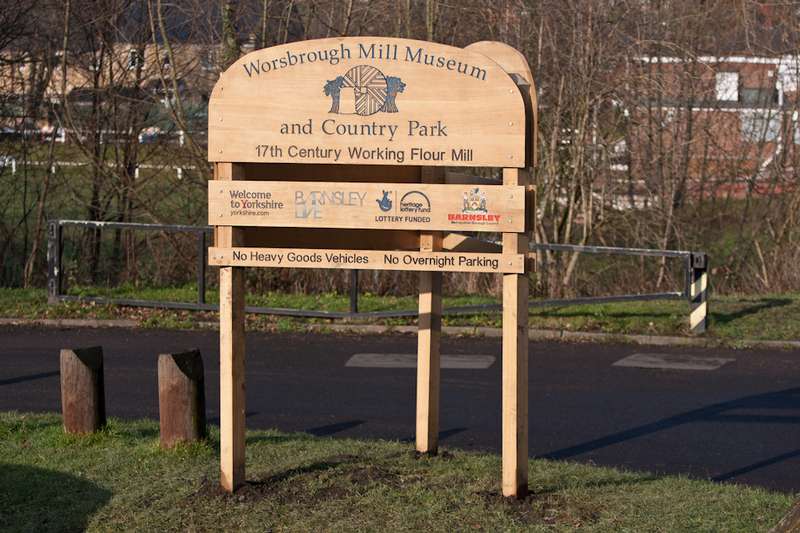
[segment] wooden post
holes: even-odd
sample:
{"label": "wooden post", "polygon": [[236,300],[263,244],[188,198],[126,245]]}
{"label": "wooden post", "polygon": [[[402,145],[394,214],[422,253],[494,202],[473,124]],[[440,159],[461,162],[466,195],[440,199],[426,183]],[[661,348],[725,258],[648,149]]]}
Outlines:
{"label": "wooden post", "polygon": [[159,355],[158,362],[159,410],[160,426],[160,444],[162,448],[169,448],[180,442],[190,442],[206,438],[206,426],[204,372],[202,357],[198,350],[185,352]]}
{"label": "wooden post", "polygon": [[[440,349],[442,298],[442,272],[420,272],[419,278],[418,360],[417,369],[416,450],[421,453],[435,454],[438,450],[439,417],[440,405]],[[443,236],[441,232],[420,232],[420,251],[434,251],[441,250]],[[444,168],[424,167],[421,171],[422,183],[438,183],[444,180]]]}
{"label": "wooden post", "polygon": [[[502,462],[503,466],[502,479],[503,496],[521,498],[527,494],[528,488],[528,278],[525,274],[504,274],[503,279],[502,416]],[[527,253],[528,239],[527,234],[503,233],[503,253]],[[503,185],[526,185],[528,180],[526,170],[506,167],[503,172]]]}
{"label": "wooden post", "polygon": [[106,424],[103,367],[103,356],[102,347],[97,346],[83,349],[61,349],[60,354],[60,368],[62,411],[64,428],[66,433],[81,434],[96,432]]}
{"label": "wooden post", "polygon": [[[242,267],[221,267],[220,272],[220,421],[221,485],[224,490],[232,492],[244,484],[245,476],[245,322],[244,309],[245,305],[244,272]],[[228,226],[219,226],[216,232],[217,246],[228,247],[241,245],[242,229]],[[217,163],[215,167],[217,180],[243,179],[243,171],[240,165],[229,163]]]}

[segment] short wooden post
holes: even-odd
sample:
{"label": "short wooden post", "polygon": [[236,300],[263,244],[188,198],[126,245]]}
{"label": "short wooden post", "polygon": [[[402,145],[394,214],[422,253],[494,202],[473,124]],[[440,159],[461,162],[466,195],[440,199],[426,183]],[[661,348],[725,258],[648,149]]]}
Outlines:
{"label": "short wooden post", "polygon": [[[502,466],[502,491],[504,496],[522,498],[528,493],[528,281],[527,274],[504,274],[503,281],[502,412]],[[503,254],[528,253],[528,234],[510,233],[503,233]],[[527,185],[527,171],[513,168],[505,168],[503,174],[504,185]]]}
{"label": "short wooden post", "polygon": [[61,349],[60,354],[60,369],[62,412],[63,421],[65,432],[75,434],[83,434],[95,432],[103,427],[106,422],[103,368],[103,354],[101,346],[78,349]]}
{"label": "short wooden post", "polygon": [[158,362],[159,411],[160,425],[160,444],[162,448],[169,448],[180,442],[190,442],[206,438],[205,394],[203,361],[199,350],[185,352],[159,355]]}
{"label": "short wooden post", "polygon": [[[244,268],[238,267],[221,267],[220,272],[220,421],[221,485],[224,490],[232,492],[245,483],[245,312]],[[216,233],[217,247],[231,247],[241,245],[242,229],[228,226],[219,226]],[[243,170],[241,166],[229,163],[216,163],[216,179],[222,180],[243,179]]]}
{"label": "short wooden post", "polygon": [[[421,453],[435,454],[438,450],[439,417],[440,405],[440,346],[442,307],[442,272],[420,272],[419,277],[418,360],[417,369],[416,450]],[[427,252],[442,250],[442,232],[420,232],[420,251]],[[435,183],[443,181],[444,174],[442,168],[426,167],[421,170],[423,183]]]}

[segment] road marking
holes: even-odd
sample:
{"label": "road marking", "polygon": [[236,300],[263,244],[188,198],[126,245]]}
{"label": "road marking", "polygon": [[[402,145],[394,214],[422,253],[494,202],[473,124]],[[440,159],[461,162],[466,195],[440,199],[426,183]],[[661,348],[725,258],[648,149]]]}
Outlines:
{"label": "road marking", "polygon": [[731,358],[709,357],[702,357],[679,354],[657,353],[636,353],[615,362],[612,366],[684,370],[716,370],[728,363],[736,360]]}
{"label": "road marking", "polygon": [[[361,353],[353,355],[346,363],[345,367],[378,368],[417,368],[417,354]],[[488,369],[494,362],[496,357],[488,355],[442,355],[440,364],[443,369]]]}

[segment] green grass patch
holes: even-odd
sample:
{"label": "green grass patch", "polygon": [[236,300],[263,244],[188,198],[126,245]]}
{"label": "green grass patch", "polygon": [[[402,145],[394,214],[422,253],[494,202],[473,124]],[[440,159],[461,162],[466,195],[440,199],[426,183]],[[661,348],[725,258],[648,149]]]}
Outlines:
{"label": "green grass patch", "polygon": [[231,496],[218,490],[218,434],[213,427],[209,441],[165,451],[158,449],[158,422],[111,420],[104,431],[84,438],[64,435],[59,416],[11,413],[0,413],[0,529],[11,531],[151,531],[174,530],[209,531],[574,531],[701,531],[752,532],[769,530],[791,506],[792,496],[755,488],[589,466],[565,462],[538,460],[530,462],[531,497],[516,503],[499,497],[499,456],[446,449],[438,457],[416,457],[409,443],[323,438],[269,431],[247,432],[247,485]]}
{"label": "green grass patch", "polygon": [[[533,328],[612,333],[617,334],[688,335],[688,303],[684,301],[655,301],[537,307],[531,308],[529,324]],[[709,337],[733,344],[748,340],[800,340],[800,294],[782,294],[753,297],[722,296],[711,299]],[[216,313],[139,308],[71,302],[47,306],[45,291],[40,289],[18,289],[0,288],[0,316],[18,318],[89,318],[102,319],[133,318],[146,327],[167,328],[194,328],[201,322],[216,322]],[[255,306],[312,310],[345,311],[349,309],[349,296],[335,293],[308,294],[263,293],[247,295],[247,304]],[[109,289],[90,287],[79,287],[69,290],[73,295],[183,302],[197,301],[196,286],[188,285],[183,287],[159,288],[124,286]],[[300,330],[311,323],[332,323],[325,319],[301,319],[260,315],[248,315],[248,328],[257,329],[290,331]],[[359,298],[359,310],[364,311],[417,309],[417,299],[413,296],[383,296],[362,293]],[[445,316],[443,323],[450,326],[501,326],[500,313],[482,314]],[[499,303],[496,299],[486,296],[444,296],[444,307]],[[369,322],[390,325],[415,324],[415,319],[382,319]],[[218,303],[218,293],[211,288],[207,293],[208,303]]]}

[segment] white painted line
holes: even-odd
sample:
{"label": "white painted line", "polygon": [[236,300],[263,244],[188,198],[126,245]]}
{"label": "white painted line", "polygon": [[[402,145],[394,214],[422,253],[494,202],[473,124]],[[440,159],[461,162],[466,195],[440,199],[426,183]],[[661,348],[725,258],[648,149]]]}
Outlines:
{"label": "white painted line", "polygon": [[615,362],[612,366],[643,368],[674,369],[675,370],[698,370],[702,371],[715,370],[735,360],[731,358],[707,357],[702,357],[679,354],[657,353],[636,353]]}
{"label": "white painted line", "polygon": [[[345,367],[378,368],[417,368],[417,354],[359,353],[352,356],[346,363]],[[494,362],[496,357],[488,355],[442,355],[440,360],[441,368],[446,369],[488,369]]]}

